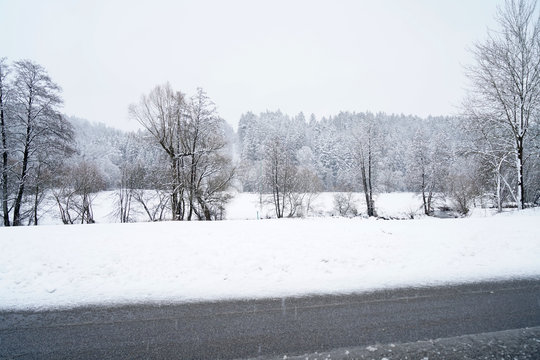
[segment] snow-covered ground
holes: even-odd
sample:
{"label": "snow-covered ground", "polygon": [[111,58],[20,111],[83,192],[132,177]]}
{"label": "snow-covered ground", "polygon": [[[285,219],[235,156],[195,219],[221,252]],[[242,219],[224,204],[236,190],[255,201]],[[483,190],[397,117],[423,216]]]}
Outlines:
{"label": "snow-covered ground", "polygon": [[180,302],[223,299],[290,296],[306,294],[359,292],[391,287],[435,285],[491,279],[540,277],[540,209],[489,216],[457,219],[379,220],[374,219],[317,217],[304,219],[236,220],[217,222],[173,222],[0,228],[0,309],[67,307],[92,304],[115,304],[131,302]]}
{"label": "snow-covered ground", "polygon": [[[234,193],[232,199],[226,204],[224,218],[230,220],[240,220],[264,218],[271,218],[275,217],[273,206],[269,201],[271,196],[267,195],[261,196],[255,193]],[[408,218],[412,215],[416,217],[422,216],[422,201],[418,194],[407,192],[402,193],[384,193],[376,195],[375,200],[377,211],[380,216],[399,218]],[[97,194],[93,201],[93,208],[94,218],[97,223],[106,223],[119,222],[115,206],[118,194],[114,191],[105,191]],[[338,216],[338,212],[335,208],[334,199],[335,193],[328,192],[319,194],[312,198],[309,210],[304,206],[300,214],[305,217],[325,217]],[[56,202],[51,198],[43,203],[41,213],[40,224],[50,225],[55,224],[62,224]],[[131,215],[133,221],[142,222],[149,221],[141,205],[133,200]],[[352,193],[351,204],[357,209],[360,215],[365,214],[366,208],[363,193]],[[492,211],[483,209],[479,214],[492,214]],[[165,216],[169,216],[168,210]]]}
{"label": "snow-covered ground", "polygon": [[[249,193],[237,193],[226,206],[226,210],[225,215],[227,219],[251,219],[275,217],[273,206],[263,194],[262,199],[259,194]],[[414,193],[406,192],[401,193],[384,193],[376,195],[375,201],[378,214],[384,216],[403,218],[409,218],[411,214],[417,216],[422,214],[422,202],[420,196]],[[338,212],[335,208],[334,199],[336,193],[326,192],[319,194],[312,199],[309,210],[304,206],[302,212],[303,216],[310,217],[319,217],[338,216]],[[366,209],[364,197],[362,193],[353,193],[351,200],[353,206],[358,210],[359,214],[365,213]]]}

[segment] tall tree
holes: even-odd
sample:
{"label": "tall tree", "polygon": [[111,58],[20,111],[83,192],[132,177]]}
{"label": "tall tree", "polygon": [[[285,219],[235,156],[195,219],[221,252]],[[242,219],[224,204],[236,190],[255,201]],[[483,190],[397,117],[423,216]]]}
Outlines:
{"label": "tall tree", "polygon": [[14,63],[15,78],[13,88],[14,125],[13,123],[15,140],[19,145],[15,150],[18,154],[16,193],[13,208],[13,219],[12,223],[14,226],[21,225],[21,211],[24,197],[31,173],[38,170],[38,154],[45,149],[42,147],[62,140],[71,141],[70,125],[59,112],[59,107],[63,104],[60,95],[61,88],[52,81],[43,67],[29,60],[22,60]]}
{"label": "tall tree", "polygon": [[129,109],[130,116],[141,124],[152,135],[169,157],[170,165],[171,182],[169,186],[171,190],[171,198],[172,220],[183,220],[185,209],[183,199],[184,186],[182,182],[182,176],[181,171],[184,158],[191,154],[185,153],[180,135],[184,120],[186,106],[185,97],[181,92],[173,90],[169,83],[157,86],[147,95],[142,96],[138,104],[132,104]]}
{"label": "tall tree", "polygon": [[295,164],[294,154],[291,150],[291,146],[285,134],[274,133],[267,141],[265,145],[265,151],[264,174],[266,184],[272,196],[272,200],[277,218],[281,218],[284,216],[287,204],[287,200],[292,193],[296,191],[296,183],[298,170]]}
{"label": "tall tree", "polygon": [[498,146],[503,154],[509,148],[514,159],[515,173],[516,199],[518,208],[522,209],[526,203],[526,191],[524,177],[524,166],[527,156],[526,152],[530,129],[538,119],[540,107],[540,22],[536,10],[536,3],[523,0],[508,0],[498,11],[497,18],[500,28],[498,32],[490,32],[487,40],[476,45],[473,52],[476,58],[476,65],[467,70],[472,82],[471,94],[465,105],[468,118],[477,125],[477,128],[492,132],[497,135],[502,134]]}
{"label": "tall tree", "polygon": [[370,114],[364,118],[359,119],[353,131],[353,135],[356,142],[354,148],[356,161],[360,172],[361,181],[366,203],[367,216],[377,216],[375,206],[374,196],[375,176],[375,170],[376,164],[375,157],[380,145],[378,133],[375,124],[375,118]]}
{"label": "tall tree", "polygon": [[444,189],[444,184],[448,177],[448,172],[451,162],[450,160],[451,156],[448,146],[448,138],[445,133],[438,132],[433,122],[429,122],[423,121],[418,128],[414,137],[411,141],[411,149],[410,158],[408,162],[409,167],[408,171],[413,189],[421,192],[424,213],[429,216],[433,215],[434,207],[434,196],[438,193],[443,193]]}
{"label": "tall tree", "polygon": [[147,96],[143,96],[138,105],[131,105],[130,110],[131,116],[142,124],[168,155],[171,166],[171,204],[174,220],[183,220],[185,215],[191,221],[194,213],[199,219],[211,220],[213,213],[211,206],[226,198],[217,195],[227,189],[232,178],[233,170],[230,166],[231,161],[224,153],[227,144],[224,133],[224,121],[218,117],[214,104],[202,89],[198,89],[197,94],[190,99],[186,100],[183,94],[172,89],[169,84],[158,86]]}
{"label": "tall tree", "polygon": [[181,133],[182,144],[185,153],[190,155],[186,157],[185,168],[185,181],[188,194],[189,211],[186,219],[191,220],[194,212],[199,219],[212,220],[211,203],[222,197],[215,197],[215,195],[226,190],[232,178],[234,171],[230,165],[230,159],[223,152],[226,146],[226,140],[224,134],[224,121],[219,118],[214,104],[203,90],[199,88],[188,104],[185,124]]}

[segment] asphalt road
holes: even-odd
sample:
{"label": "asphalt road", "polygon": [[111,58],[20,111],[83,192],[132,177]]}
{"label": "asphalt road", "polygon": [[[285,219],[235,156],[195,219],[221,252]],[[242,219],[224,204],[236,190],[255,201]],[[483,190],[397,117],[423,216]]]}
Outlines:
{"label": "asphalt road", "polygon": [[399,343],[540,326],[540,280],[515,281],[473,284],[449,287],[392,290],[364,294],[224,302],[165,305],[139,305],[85,308],[59,311],[31,312],[0,312],[0,359],[7,359],[188,359],[232,359],[272,355],[309,353],[343,347],[382,343]]}
{"label": "asphalt road", "polygon": [[[423,341],[404,343],[374,344],[366,346],[340,348],[322,352],[308,353],[296,356],[287,356],[287,360],[372,360],[376,359],[393,360],[426,360],[469,360],[473,359],[492,360],[540,360],[540,327],[534,327],[477,334]],[[286,355],[278,356],[260,356],[250,360],[283,360]]]}

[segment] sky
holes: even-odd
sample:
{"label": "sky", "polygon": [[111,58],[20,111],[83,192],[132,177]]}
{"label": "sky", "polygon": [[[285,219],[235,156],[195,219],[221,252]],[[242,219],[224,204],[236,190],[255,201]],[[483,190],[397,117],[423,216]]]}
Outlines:
{"label": "sky", "polygon": [[488,28],[496,30],[495,13],[502,0],[327,0],[244,0],[144,1],[0,0],[0,22],[3,34],[0,49],[0,56],[10,60],[31,59],[45,67],[53,80],[63,88],[64,113],[125,130],[135,130],[141,126],[128,116],[128,106],[157,85],[169,82],[174,88],[191,96],[200,86],[216,104],[220,116],[235,127],[242,113],[280,110],[292,116],[303,111],[307,118],[312,113],[319,118],[343,111],[363,111],[411,114],[420,116],[457,114],[468,84],[463,67],[474,62],[469,50],[474,43],[486,39]]}

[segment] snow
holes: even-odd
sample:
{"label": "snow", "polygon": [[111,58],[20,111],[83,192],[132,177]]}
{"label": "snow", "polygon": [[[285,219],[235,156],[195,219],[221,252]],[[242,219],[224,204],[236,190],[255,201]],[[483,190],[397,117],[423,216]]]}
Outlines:
{"label": "snow", "polygon": [[540,277],[540,209],[531,209],[492,216],[451,219],[381,220],[358,218],[317,217],[304,219],[234,220],[215,222],[175,222],[24,227],[0,229],[0,309],[37,309],[70,307],[97,304],[118,304],[136,302],[184,302],[294,296],[310,294],[362,292],[394,287],[439,285],[485,280]]}
{"label": "snow", "polygon": [[[231,201],[225,205],[225,218],[230,220],[262,219],[275,217],[273,206],[270,202],[270,195],[261,195],[254,193],[233,193]],[[423,215],[421,199],[419,195],[408,192],[401,193],[385,193],[376,195],[375,200],[379,216],[402,218],[410,218],[411,213],[416,217]],[[118,218],[114,216],[115,212],[115,203],[117,196],[116,191],[104,191],[97,194],[93,201],[93,208],[94,218],[97,223],[104,223],[119,222]],[[337,193],[326,192],[319,194],[313,198],[307,217],[320,217],[337,216],[338,212],[334,208],[334,197]],[[49,198],[42,207],[42,213],[39,224],[61,224],[57,206],[52,198]],[[134,221],[149,221],[141,205],[132,200],[132,208],[131,215]],[[353,193],[354,206],[359,210],[360,214],[365,213],[365,200],[362,193]],[[302,211],[306,216],[306,209]]]}
{"label": "snow", "polygon": [[[268,218],[275,217],[274,211],[271,204],[267,201],[269,197],[262,196],[262,199],[259,194],[247,193],[239,193],[234,195],[233,199],[226,205],[226,219],[247,219]],[[417,216],[422,214],[422,204],[420,196],[416,194],[408,192],[401,193],[386,193],[375,195],[375,201],[379,215],[383,216],[403,218],[409,218],[411,214]],[[314,197],[307,216],[338,216],[337,212],[334,208],[334,197],[336,193],[329,192],[321,193]],[[362,193],[353,193],[354,204],[360,213],[365,213],[365,200]],[[304,208],[304,214],[307,212]]]}

